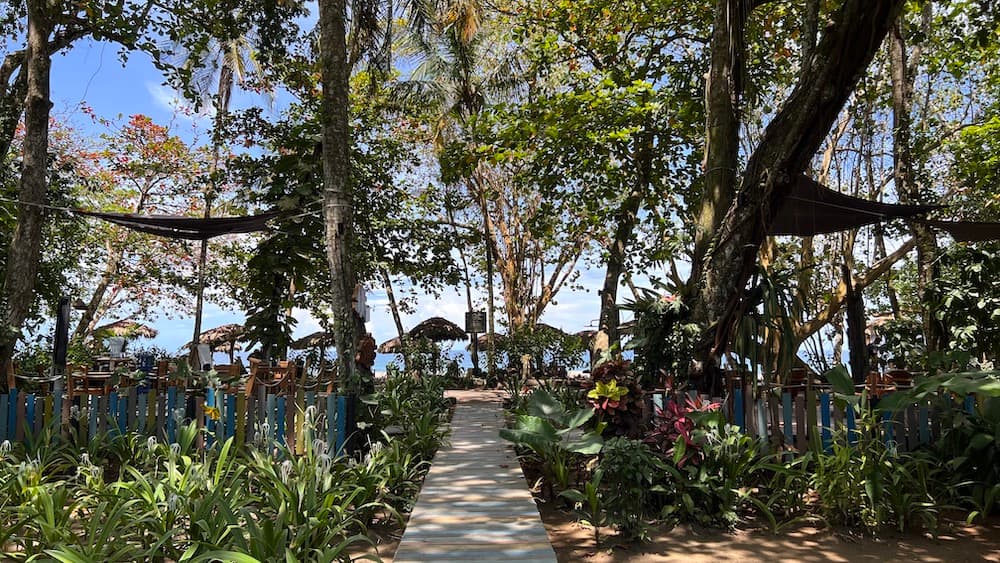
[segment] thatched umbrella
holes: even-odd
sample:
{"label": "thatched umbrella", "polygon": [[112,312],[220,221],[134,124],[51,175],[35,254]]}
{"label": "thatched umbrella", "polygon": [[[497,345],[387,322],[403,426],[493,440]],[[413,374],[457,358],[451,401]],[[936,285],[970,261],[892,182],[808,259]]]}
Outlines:
{"label": "thatched umbrella", "polygon": [[458,325],[441,317],[432,317],[421,322],[408,332],[407,336],[414,339],[423,338],[435,342],[462,340],[466,339],[466,332]]}
{"label": "thatched umbrella", "polygon": [[396,336],[391,339],[386,341],[379,345],[378,349],[378,353],[389,354],[401,353],[402,349],[401,340],[399,336]]}
{"label": "thatched umbrella", "polygon": [[96,328],[92,331],[96,335],[103,335],[130,338],[136,337],[151,338],[155,338],[158,334],[157,330],[149,326],[130,319],[122,319]]}
{"label": "thatched umbrella", "polygon": [[321,330],[293,341],[290,345],[290,348],[298,350],[312,349],[317,348],[319,359],[319,371],[321,374],[324,370],[325,352],[327,347],[335,347],[335,334]]}
{"label": "thatched umbrella", "polygon": [[[202,332],[199,339],[200,343],[208,345],[213,352],[228,352],[230,363],[234,361],[234,354],[235,350],[240,348],[237,343],[242,337],[244,333],[244,327],[239,324],[232,323],[219,326]],[[189,342],[182,347],[189,348],[193,345]]]}
{"label": "thatched umbrella", "polygon": [[290,344],[290,348],[299,350],[303,349],[320,348],[324,348],[330,346],[335,346],[335,334],[320,330],[294,341]]}
{"label": "thatched umbrella", "polygon": [[[460,326],[441,317],[431,317],[414,326],[406,335],[407,340],[426,340],[437,343],[447,341],[462,340],[466,339],[466,333]],[[397,336],[381,344],[378,348],[379,353],[402,353],[402,340]]]}

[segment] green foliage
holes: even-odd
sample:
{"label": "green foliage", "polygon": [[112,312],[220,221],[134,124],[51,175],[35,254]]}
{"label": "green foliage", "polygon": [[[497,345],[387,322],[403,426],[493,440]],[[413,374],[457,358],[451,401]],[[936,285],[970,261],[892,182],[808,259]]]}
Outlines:
{"label": "green foliage", "polygon": [[[152,560],[195,561],[347,561],[351,550],[370,542],[364,532],[373,521],[399,518],[399,510],[411,507],[433,451],[441,441],[441,388],[430,385],[413,387],[395,386],[397,406],[412,397],[414,406],[433,409],[411,417],[414,427],[425,423],[421,414],[437,415],[418,433],[404,433],[372,445],[370,453],[360,460],[340,457],[319,439],[305,444],[305,454],[257,449],[251,445],[239,450],[231,440],[200,451],[193,446],[201,430],[192,424],[178,428],[178,443],[168,445],[136,434],[98,436],[82,445],[65,440],[55,426],[21,445],[0,444],[0,532],[5,556],[43,555],[58,561],[129,561]],[[435,441],[429,447],[427,434]]]}
{"label": "green foliage", "polygon": [[[939,260],[940,273],[927,289],[925,300],[936,321],[944,327],[947,343],[947,348],[952,351],[960,351],[988,361],[1000,360],[1000,277],[1000,256],[996,245],[976,247],[956,245],[947,249]],[[958,365],[958,369],[965,369],[967,365]]]}
{"label": "green foliage", "polygon": [[675,385],[682,385],[686,380],[687,372],[693,357],[694,347],[700,334],[697,324],[689,322],[689,312],[681,300],[670,296],[668,286],[660,285],[653,289],[642,288],[634,301],[627,302],[622,308],[633,311],[636,322],[633,337],[627,347],[635,351],[635,365],[642,385],[647,388],[654,388],[664,382],[665,378],[673,379]]}
{"label": "green foliage", "polygon": [[644,538],[646,534],[647,520],[657,514],[654,501],[660,476],[666,470],[664,462],[644,443],[623,437],[614,437],[605,442],[596,472],[603,473],[603,499],[608,515],[608,521],[614,525],[628,538]]}
{"label": "green foliage", "polygon": [[592,455],[601,451],[603,441],[600,435],[604,425],[600,423],[594,431],[584,430],[584,426],[594,415],[594,409],[563,405],[555,396],[544,390],[537,390],[525,401],[526,413],[517,415],[512,428],[501,429],[500,437],[529,452],[542,463],[545,483],[563,490],[567,489],[570,479],[571,464],[578,454]]}

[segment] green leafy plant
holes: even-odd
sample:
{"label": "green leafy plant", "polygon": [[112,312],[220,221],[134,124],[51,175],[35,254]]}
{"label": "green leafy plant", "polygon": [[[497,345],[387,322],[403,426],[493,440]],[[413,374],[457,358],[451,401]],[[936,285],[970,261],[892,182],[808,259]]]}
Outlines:
{"label": "green leafy plant", "polygon": [[592,431],[585,430],[584,426],[594,415],[593,409],[573,407],[568,408],[549,392],[537,389],[528,399],[526,405],[527,414],[516,415],[513,428],[500,429],[501,437],[534,454],[542,465],[543,475],[548,492],[547,497],[552,498],[552,485],[562,490],[567,488],[570,476],[570,463],[575,453],[592,455],[600,452],[603,442],[600,435],[602,424]]}

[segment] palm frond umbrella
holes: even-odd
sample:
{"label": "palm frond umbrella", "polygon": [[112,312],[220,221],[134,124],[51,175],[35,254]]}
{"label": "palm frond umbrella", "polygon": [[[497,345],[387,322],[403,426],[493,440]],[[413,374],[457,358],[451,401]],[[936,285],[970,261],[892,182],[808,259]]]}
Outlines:
{"label": "palm frond umbrella", "polygon": [[[212,351],[228,352],[230,363],[234,361],[234,354],[235,350],[241,348],[238,344],[244,333],[244,328],[241,324],[231,323],[213,328],[202,332],[199,339],[200,343],[208,345]],[[190,348],[193,343],[189,342],[181,348]]]}

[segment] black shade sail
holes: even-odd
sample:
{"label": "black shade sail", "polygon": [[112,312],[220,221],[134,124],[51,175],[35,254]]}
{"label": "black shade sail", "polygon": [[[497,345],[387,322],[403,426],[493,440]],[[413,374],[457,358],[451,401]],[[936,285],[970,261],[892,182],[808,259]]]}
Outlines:
{"label": "black shade sail", "polygon": [[852,229],[882,221],[919,215],[943,207],[932,205],[912,205],[880,203],[851,196],[837,192],[803,175],[799,180],[783,203],[769,230],[769,235],[811,236]]}
{"label": "black shade sail", "polygon": [[987,241],[1000,240],[1000,223],[992,222],[964,221],[949,221],[927,220],[923,222],[932,227],[946,232],[959,242],[982,242]]}
{"label": "black shade sail", "polygon": [[277,217],[279,212],[274,210],[251,216],[241,217],[200,218],[181,216],[147,215],[97,212],[76,210],[77,214],[93,217],[123,226],[130,229],[155,235],[178,239],[203,240],[222,235],[253,232],[265,230],[267,222]]}

